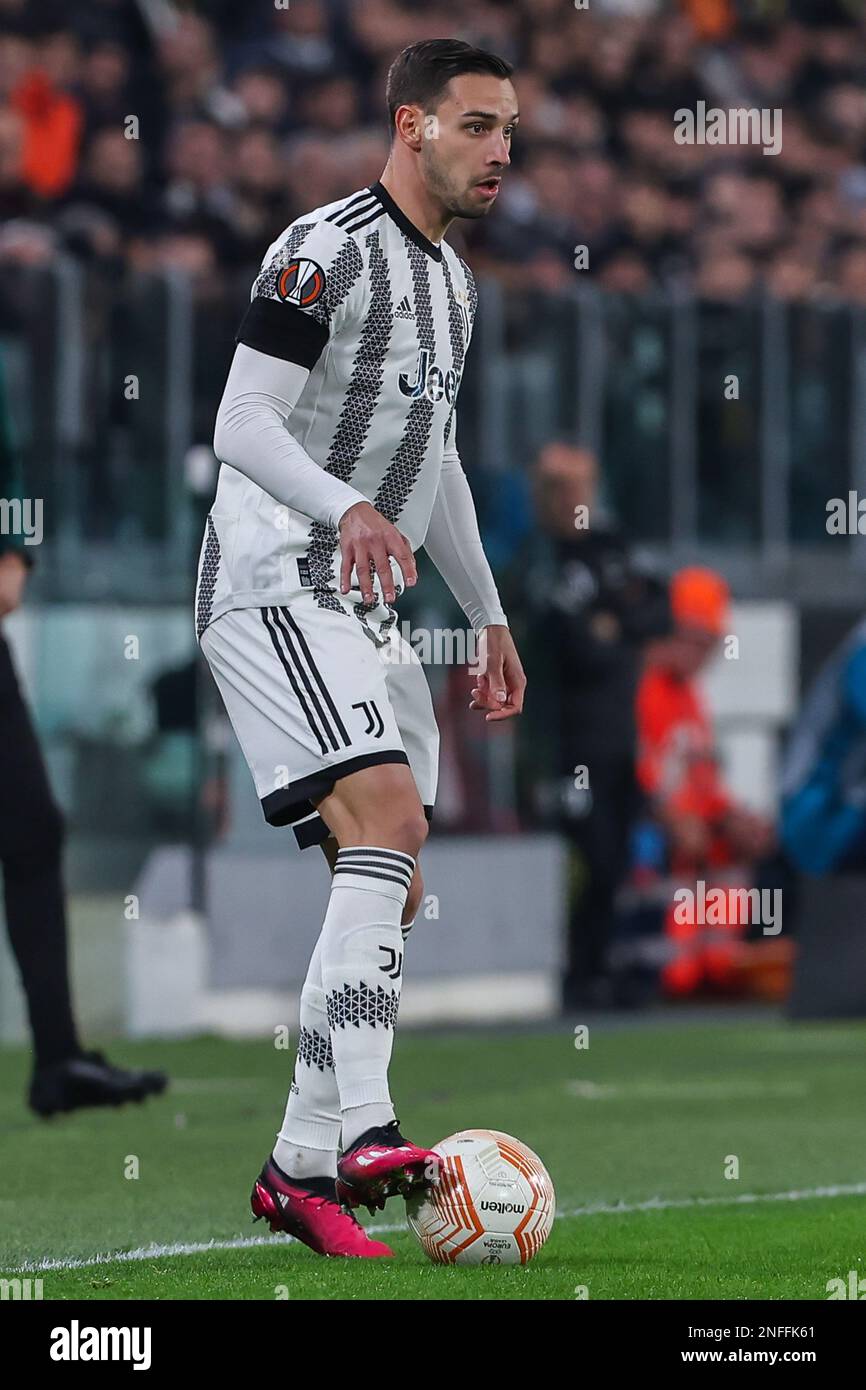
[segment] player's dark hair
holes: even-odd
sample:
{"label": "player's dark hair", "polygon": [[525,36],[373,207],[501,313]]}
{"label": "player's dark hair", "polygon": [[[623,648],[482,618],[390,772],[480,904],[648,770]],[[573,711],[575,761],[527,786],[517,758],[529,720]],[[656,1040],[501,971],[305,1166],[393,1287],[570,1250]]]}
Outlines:
{"label": "player's dark hair", "polygon": [[434,109],[450,79],[465,73],[487,73],[505,80],[513,74],[513,66],[503,58],[459,40],[436,39],[418,42],[404,49],[393,62],[388,72],[386,92],[390,126],[393,132],[397,108],[405,104],[420,105],[427,114]]}

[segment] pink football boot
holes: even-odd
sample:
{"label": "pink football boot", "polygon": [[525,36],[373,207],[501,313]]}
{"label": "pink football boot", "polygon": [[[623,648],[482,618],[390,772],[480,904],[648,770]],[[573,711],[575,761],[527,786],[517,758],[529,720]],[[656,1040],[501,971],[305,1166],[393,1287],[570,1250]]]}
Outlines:
{"label": "pink football boot", "polygon": [[371,1239],[353,1215],[341,1206],[336,1194],[334,1179],[323,1177],[295,1180],[285,1175],[272,1158],[267,1161],[254,1185],[251,1196],[251,1206],[254,1219],[268,1219],[271,1231],[290,1234],[319,1254],[327,1256],[356,1257],[392,1257],[394,1252],[384,1243]]}
{"label": "pink football boot", "polygon": [[438,1174],[439,1157],[434,1151],[418,1147],[402,1137],[396,1119],[385,1126],[372,1128],[364,1132],[339,1159],[336,1187],[338,1200],[351,1209],[364,1204],[370,1212],[383,1208],[388,1197],[396,1195],[408,1196],[434,1182]]}

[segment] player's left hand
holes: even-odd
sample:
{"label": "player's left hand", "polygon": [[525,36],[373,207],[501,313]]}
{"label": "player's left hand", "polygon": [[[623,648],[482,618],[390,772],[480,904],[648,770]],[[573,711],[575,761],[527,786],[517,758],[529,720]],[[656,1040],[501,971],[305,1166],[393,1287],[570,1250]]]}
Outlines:
{"label": "player's left hand", "polygon": [[483,629],[479,641],[479,671],[473,676],[474,682],[470,709],[486,710],[485,722],[501,721],[522,712],[526,678],[509,629],[500,625],[490,625]]}

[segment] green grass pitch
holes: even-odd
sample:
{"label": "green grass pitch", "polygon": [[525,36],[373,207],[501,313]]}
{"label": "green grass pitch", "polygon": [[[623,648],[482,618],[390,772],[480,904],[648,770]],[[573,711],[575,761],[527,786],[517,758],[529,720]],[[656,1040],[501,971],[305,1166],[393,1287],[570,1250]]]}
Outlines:
{"label": "green grass pitch", "polygon": [[[327,1261],[251,1222],[247,1195],[280,1119],[292,1055],[265,1042],[241,1043],[204,1038],[183,1043],[115,1044],[112,1059],[166,1067],[174,1083],[166,1096],[145,1106],[36,1121],[22,1105],[27,1062],[22,1049],[0,1051],[0,1278],[44,1260],[60,1266],[39,1269],[45,1299],[685,1299],[825,1299],[829,1279],[866,1276],[866,1149],[862,1131],[866,1025],[793,1026],[770,1021],[702,1023],[682,1018],[627,1027],[591,1026],[588,1049],[577,1051],[571,1030],[400,1034],[391,1082],[404,1132],[425,1144],[464,1127],[493,1127],[512,1133],[536,1149],[548,1166],[557,1189],[558,1217],[547,1245],[528,1268],[448,1268],[429,1265],[403,1221],[403,1203],[395,1198],[371,1225],[386,1226],[395,1261]],[[734,1156],[740,1177],[725,1178]],[[183,1249],[213,1241],[210,1250]]]}

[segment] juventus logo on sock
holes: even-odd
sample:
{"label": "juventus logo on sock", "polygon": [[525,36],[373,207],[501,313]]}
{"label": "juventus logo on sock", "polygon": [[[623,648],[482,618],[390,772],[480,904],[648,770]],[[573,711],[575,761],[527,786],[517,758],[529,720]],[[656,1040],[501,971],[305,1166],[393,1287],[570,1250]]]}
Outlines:
{"label": "juventus logo on sock", "polygon": [[386,964],[379,964],[379,970],[388,975],[389,979],[395,979],[400,977],[402,970],[403,953],[392,947],[380,945],[379,950],[386,955]]}

